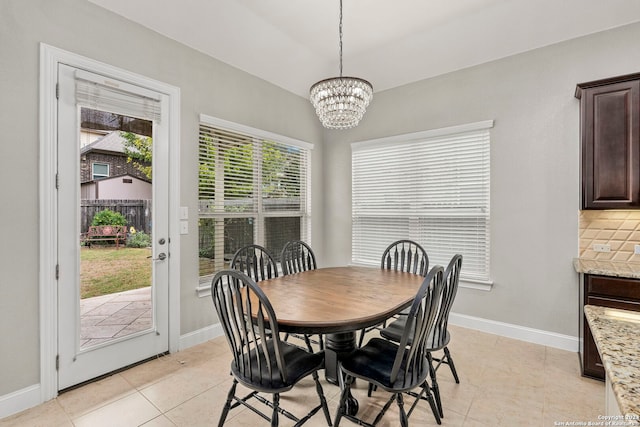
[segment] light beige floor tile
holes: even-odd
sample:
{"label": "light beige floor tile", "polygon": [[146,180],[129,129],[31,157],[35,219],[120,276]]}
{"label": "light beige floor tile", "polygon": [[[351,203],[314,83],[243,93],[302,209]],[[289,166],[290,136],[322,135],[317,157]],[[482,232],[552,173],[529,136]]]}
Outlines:
{"label": "light beige floor tile", "polygon": [[141,393],[163,412],[170,410],[214,386],[223,382],[229,378],[229,372],[223,369],[212,370],[206,366],[201,365],[197,365],[188,369],[183,369],[168,377],[141,390]]}
{"label": "light beige floor tile", "polygon": [[73,419],[74,427],[110,427],[117,426],[121,427],[134,426],[139,426],[161,415],[161,412],[139,393],[136,392],[111,403],[78,418]]}
{"label": "light beige floor tile", "polygon": [[[170,410],[165,414],[175,425],[185,427],[196,426],[217,425],[223,406],[225,403],[232,380],[229,380],[200,394]],[[229,419],[246,410],[244,407],[238,407],[229,412]]]}
{"label": "light beige floor tile", "polygon": [[[176,425],[168,418],[164,415],[161,415],[147,422],[142,425],[144,427],[175,427]],[[208,424],[211,425],[215,425],[213,424]]]}
{"label": "light beige floor tile", "polygon": [[135,366],[120,373],[121,376],[133,387],[139,390],[165,379],[183,368],[181,364],[173,358],[165,356],[161,356],[142,364]]}
{"label": "light beige floor tile", "polygon": [[65,412],[56,399],[50,401],[31,409],[0,420],[0,427],[19,427],[23,426],[38,427],[72,427],[73,425],[70,418]]}
{"label": "light beige floor tile", "polygon": [[97,409],[109,403],[135,392],[135,390],[119,373],[61,394],[57,398],[60,404],[71,418],[75,418]]}

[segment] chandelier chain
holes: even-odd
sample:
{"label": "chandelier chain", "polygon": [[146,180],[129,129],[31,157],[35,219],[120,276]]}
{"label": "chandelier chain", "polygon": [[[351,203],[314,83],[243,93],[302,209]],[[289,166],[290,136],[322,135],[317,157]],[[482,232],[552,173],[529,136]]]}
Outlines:
{"label": "chandelier chain", "polygon": [[343,73],[343,17],[343,2],[344,1],[340,0],[339,26],[339,76],[342,77]]}

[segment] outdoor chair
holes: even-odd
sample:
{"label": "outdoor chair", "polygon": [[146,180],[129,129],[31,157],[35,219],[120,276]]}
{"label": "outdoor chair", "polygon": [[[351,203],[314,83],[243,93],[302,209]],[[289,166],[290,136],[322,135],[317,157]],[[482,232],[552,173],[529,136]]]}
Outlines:
{"label": "outdoor chair", "polygon": [[[423,398],[428,401],[437,423],[442,423],[427,380],[430,366],[427,356],[427,339],[436,317],[440,293],[442,289],[443,271],[442,266],[435,266],[427,275],[415,297],[408,313],[405,317],[407,323],[398,344],[381,338],[373,338],[364,346],[356,349],[342,359],[339,365],[341,374],[339,375],[342,391],[334,426],[338,427],[342,416],[360,425],[375,426],[382,418],[394,400],[399,407],[400,426],[408,427],[410,416],[418,402]],[[356,378],[364,380],[392,394],[371,425],[350,414],[354,412],[349,406],[350,388]],[[404,408],[404,394],[412,392],[415,399],[408,412]],[[421,388],[419,394],[412,391],[417,388]]]}
{"label": "outdoor chair", "polygon": [[[457,293],[459,279],[463,256],[457,253],[451,260],[444,274],[443,288],[438,306],[438,310],[436,319],[426,341],[426,347],[430,368],[430,374],[432,385],[432,389],[438,409],[440,417],[444,417],[439,389],[436,377],[436,371],[443,363],[448,365],[451,371],[456,383],[460,382],[455,366],[448,347],[450,340],[450,335],[447,328],[450,311]],[[381,336],[386,339],[394,342],[399,343],[402,338],[403,332],[406,328],[407,319],[403,317],[392,323],[386,328],[381,331]],[[442,350],[444,353],[442,357],[438,358],[433,357],[432,353],[436,352]]]}
{"label": "outdoor chair", "polygon": [[[426,251],[421,245],[411,240],[404,239],[393,242],[385,250],[381,258],[381,268],[418,274],[422,276],[426,276],[429,268],[429,259]],[[382,330],[386,325],[386,321],[381,324],[362,329],[359,340],[358,346],[362,346],[364,339],[366,333],[376,330]],[[406,315],[408,310],[404,310],[400,315]]]}
{"label": "outdoor chair", "polygon": [[[231,367],[233,380],[217,426],[222,427],[230,410],[243,405],[270,422],[272,426],[278,426],[280,413],[294,421],[296,426],[302,425],[322,408],[328,425],[332,425],[326,401],[317,371],[324,368],[324,352],[311,353],[280,340],[276,315],[267,297],[253,279],[241,272],[233,270],[224,270],[214,276],[211,287],[212,299],[233,356]],[[289,391],[302,379],[312,374],[320,403],[301,419],[279,406],[280,394]],[[248,402],[253,398],[273,409],[270,417]],[[238,383],[251,390],[246,396],[240,397],[235,394]],[[267,328],[273,332],[269,338],[257,339],[256,333],[265,338]],[[272,401],[266,398],[259,393],[272,394]]]}
{"label": "outdoor chair", "polygon": [[[309,245],[302,241],[288,241],[284,246],[281,253],[281,264],[284,275],[293,274],[317,269],[317,265],[315,255],[313,251]],[[310,335],[286,334],[283,340],[287,341],[290,336],[304,341],[309,351],[313,351],[311,343],[318,344],[322,351],[324,348],[324,340],[322,335],[318,335],[318,340],[313,340]]]}

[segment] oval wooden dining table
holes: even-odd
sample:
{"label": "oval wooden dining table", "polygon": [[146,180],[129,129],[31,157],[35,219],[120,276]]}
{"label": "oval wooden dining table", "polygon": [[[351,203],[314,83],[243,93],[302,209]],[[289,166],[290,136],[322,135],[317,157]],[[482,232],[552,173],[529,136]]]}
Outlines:
{"label": "oval wooden dining table", "polygon": [[410,305],[425,278],[419,275],[380,268],[348,266],[324,268],[288,275],[262,281],[258,283],[268,298],[275,312],[278,324],[281,332],[325,335],[325,373],[327,381],[337,384],[337,361],[356,347],[356,332],[363,328],[379,324]]}

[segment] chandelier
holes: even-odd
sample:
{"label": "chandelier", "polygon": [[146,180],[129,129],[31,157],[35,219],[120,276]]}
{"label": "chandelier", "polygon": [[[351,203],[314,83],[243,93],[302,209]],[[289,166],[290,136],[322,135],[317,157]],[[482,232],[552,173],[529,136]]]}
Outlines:
{"label": "chandelier", "polygon": [[310,91],[310,100],[323,126],[330,129],[347,129],[357,126],[364,114],[373,96],[373,88],[369,82],[360,78],[343,76],[342,53],[343,47],[342,38],[343,34],[342,27],[343,14],[342,9],[342,0],[340,0],[339,35],[339,76],[322,80],[311,86]]}

